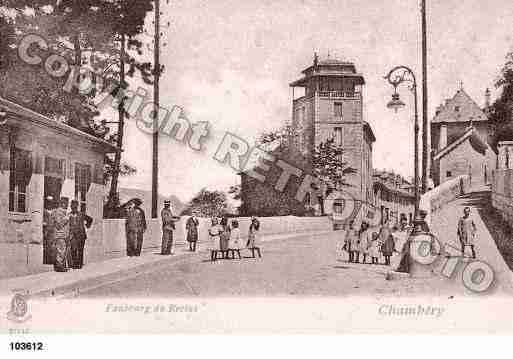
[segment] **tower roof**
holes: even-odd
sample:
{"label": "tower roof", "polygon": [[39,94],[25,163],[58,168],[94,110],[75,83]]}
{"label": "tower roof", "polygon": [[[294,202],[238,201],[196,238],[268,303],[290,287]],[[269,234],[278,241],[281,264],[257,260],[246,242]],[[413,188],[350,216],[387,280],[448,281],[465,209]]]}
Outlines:
{"label": "tower roof", "polygon": [[475,101],[462,89],[459,89],[451,100],[449,99],[439,107],[437,113],[432,121],[433,123],[448,122],[469,122],[488,121],[488,117]]}
{"label": "tower roof", "polygon": [[363,75],[357,72],[355,65],[353,62],[344,61],[330,58],[322,60],[317,60],[317,57],[315,57],[313,64],[305,69],[301,72],[305,76],[289,85],[293,87],[298,86],[305,86],[307,79],[315,77],[323,77],[354,78],[355,84],[360,85],[366,84]]}

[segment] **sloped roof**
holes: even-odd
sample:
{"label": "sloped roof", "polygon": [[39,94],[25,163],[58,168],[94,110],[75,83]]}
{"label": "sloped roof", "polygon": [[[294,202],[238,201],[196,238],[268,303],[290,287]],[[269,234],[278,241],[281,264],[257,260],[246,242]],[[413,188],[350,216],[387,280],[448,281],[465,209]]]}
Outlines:
{"label": "sloped roof", "polygon": [[488,117],[475,101],[462,89],[459,89],[452,99],[448,99],[445,104],[443,104],[439,107],[439,111],[432,121],[432,123],[447,122],[467,122],[488,121]]}
{"label": "sloped roof", "polygon": [[58,133],[61,133],[67,136],[72,136],[75,138],[97,145],[97,147],[108,153],[113,153],[121,150],[121,149],[100,138],[93,136],[68,125],[57,121],[50,118],[4,98],[0,96],[0,108],[3,108],[7,113],[8,118],[10,118],[15,121],[28,121],[33,124],[46,128]]}
{"label": "sloped roof", "polygon": [[478,133],[474,127],[469,127],[467,131],[461,136],[450,144],[445,147],[439,151],[434,155],[433,160],[437,160],[441,158],[449,153],[458,147],[468,139],[469,139],[471,145],[475,150],[484,154],[488,146],[484,140],[480,137]]}

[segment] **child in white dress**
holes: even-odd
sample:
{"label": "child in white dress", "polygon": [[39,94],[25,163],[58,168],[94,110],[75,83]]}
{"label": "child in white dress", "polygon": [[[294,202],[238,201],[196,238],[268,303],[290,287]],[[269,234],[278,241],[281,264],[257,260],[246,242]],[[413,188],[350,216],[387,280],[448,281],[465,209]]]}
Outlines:
{"label": "child in white dress", "polygon": [[372,264],[378,264],[378,260],[380,249],[380,244],[378,239],[379,237],[378,233],[374,232],[372,234],[372,240],[369,249],[369,255],[371,256],[372,260]]}
{"label": "child in white dress", "polygon": [[232,254],[232,258],[235,259],[235,253],[239,254],[238,255],[238,258],[241,259],[241,255],[240,251],[243,247],[243,245],[241,237],[241,233],[239,228],[239,224],[237,220],[233,220],[231,224],[232,224],[230,235],[229,248],[229,250]]}
{"label": "child in white dress", "polygon": [[210,239],[211,261],[213,261],[217,260],[217,254],[220,250],[220,235],[223,231],[222,228],[223,227],[218,224],[218,219],[214,217],[213,219],[212,217],[212,224],[208,231],[209,233]]}

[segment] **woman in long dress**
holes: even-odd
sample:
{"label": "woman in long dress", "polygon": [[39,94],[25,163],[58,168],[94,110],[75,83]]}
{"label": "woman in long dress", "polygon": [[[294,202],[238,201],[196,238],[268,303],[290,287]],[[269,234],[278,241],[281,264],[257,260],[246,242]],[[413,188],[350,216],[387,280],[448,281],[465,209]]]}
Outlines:
{"label": "woman in long dress", "polygon": [[218,219],[214,217],[215,218],[212,218],[211,226],[209,229],[210,243],[211,257],[211,261],[213,261],[217,260],[217,253],[219,252],[220,248],[220,236],[222,232],[222,228],[219,224]]}
{"label": "woman in long dress", "polygon": [[220,249],[222,258],[224,258],[228,259],[229,248],[230,232],[231,229],[227,217],[223,217],[221,220],[220,224],[223,230],[223,231],[220,236]]}
{"label": "woman in long dress", "polygon": [[370,232],[368,223],[364,222],[363,221],[359,234],[359,252],[362,256],[362,263],[365,264],[366,262],[369,247],[372,240],[371,234]]}
{"label": "woman in long dress", "polygon": [[54,251],[55,256],[54,259],[54,270],[57,272],[66,272],[70,263],[70,241],[69,218],[67,211],[68,205],[68,198],[62,197],[60,201],[60,206],[51,212],[50,221],[53,235]]}

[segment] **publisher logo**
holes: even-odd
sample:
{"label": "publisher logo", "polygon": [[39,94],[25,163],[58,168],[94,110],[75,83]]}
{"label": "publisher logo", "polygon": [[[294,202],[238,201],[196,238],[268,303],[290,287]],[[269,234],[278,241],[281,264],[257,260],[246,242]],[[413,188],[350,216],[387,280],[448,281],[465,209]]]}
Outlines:
{"label": "publisher logo", "polygon": [[19,294],[15,294],[11,302],[11,308],[7,315],[8,319],[14,322],[20,323],[24,322],[28,320],[32,317],[28,312],[28,304],[26,299],[24,295],[17,293]]}

